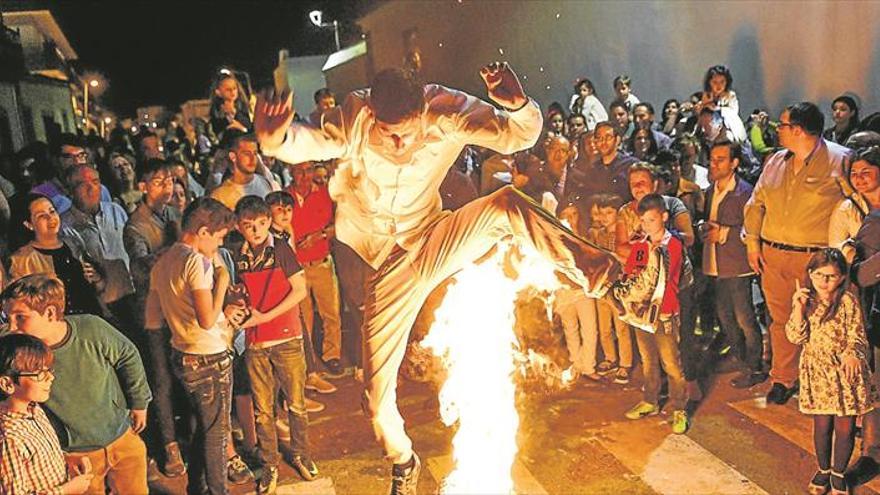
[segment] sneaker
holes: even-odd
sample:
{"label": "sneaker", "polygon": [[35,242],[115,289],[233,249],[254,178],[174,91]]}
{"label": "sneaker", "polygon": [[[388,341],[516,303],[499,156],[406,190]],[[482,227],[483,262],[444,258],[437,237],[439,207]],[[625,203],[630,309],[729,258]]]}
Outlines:
{"label": "sneaker", "polygon": [[624,367],[620,367],[615,374],[614,383],[621,384],[628,384],[630,381],[630,372],[628,368]]}
{"label": "sneaker", "polygon": [[345,370],[341,364],[340,359],[330,359],[324,363],[327,370],[326,376],[330,378],[337,378],[341,377],[345,375]]}
{"label": "sneaker", "polygon": [[743,389],[749,388],[757,384],[764,382],[768,377],[766,373],[760,372],[745,372],[732,379],[730,383],[734,388]]}
{"label": "sneaker", "polygon": [[672,429],[673,433],[678,434],[684,434],[687,430],[689,426],[689,419],[687,414],[685,410],[676,410],[673,412],[672,423]]}
{"label": "sneaker", "polygon": [[392,466],[392,482],[390,495],[417,495],[417,486],[421,467],[421,463],[419,458],[415,452],[413,452],[411,466],[400,465],[396,464]]}
{"label": "sneaker", "polygon": [[242,458],[238,455],[235,455],[227,460],[227,477],[229,482],[235,485],[243,484],[254,479],[254,475]]}
{"label": "sneaker", "polygon": [[354,379],[359,382],[362,383],[364,382],[364,375],[363,368],[357,367],[356,367],[354,371]]}
{"label": "sneaker", "polygon": [[259,480],[257,486],[257,493],[264,495],[270,495],[275,493],[277,486],[279,476],[278,473],[278,468],[275,466],[264,466]]}
{"label": "sneaker", "polygon": [[294,455],[291,460],[291,464],[301,477],[306,481],[311,481],[317,478],[319,472],[315,463],[306,455]]}
{"label": "sneaker", "polygon": [[657,405],[643,401],[641,401],[627,412],[625,414],[625,418],[633,420],[641,419],[645,417],[655,415],[659,413],[660,409]]}
{"label": "sneaker", "polygon": [[307,412],[312,413],[317,413],[322,411],[326,408],[324,404],[306,397],[305,398],[305,404]]}
{"label": "sneaker", "polygon": [[767,403],[774,403],[780,405],[784,405],[797,391],[797,385],[790,388],[786,387],[780,383],[773,383],[771,388],[766,397]]}
{"label": "sneaker", "polygon": [[314,391],[320,394],[330,394],[337,391],[337,387],[323,379],[316,373],[310,373],[307,378],[305,385],[305,389]]}
{"label": "sneaker", "polygon": [[616,372],[619,368],[618,363],[605,360],[600,363],[599,364],[596,369],[596,373],[602,376],[608,375]]}
{"label": "sneaker", "polygon": [[177,442],[172,442],[164,446],[165,454],[165,462],[162,470],[166,477],[174,478],[182,475],[186,473],[186,466],[182,459],[179,446]]}

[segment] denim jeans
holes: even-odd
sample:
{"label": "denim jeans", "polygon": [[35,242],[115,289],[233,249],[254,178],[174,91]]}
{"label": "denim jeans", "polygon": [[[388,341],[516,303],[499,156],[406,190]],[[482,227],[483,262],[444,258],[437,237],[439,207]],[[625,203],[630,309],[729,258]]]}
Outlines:
{"label": "denim jeans", "polygon": [[207,492],[214,495],[227,493],[227,458],[226,449],[230,426],[232,375],[232,358],[229,352],[205,355],[187,354],[172,350],[172,361],[175,374],[180,380],[192,403],[198,429],[193,445],[202,447],[202,452],[191,452],[189,468],[189,481],[188,492],[198,492],[203,490],[203,482],[207,484]]}
{"label": "denim jeans", "polygon": [[164,453],[163,446],[176,441],[174,417],[173,396],[173,379],[169,360],[170,348],[170,332],[166,327],[160,330],[145,331],[145,339],[148,345],[148,359],[144,360],[148,371],[147,376],[150,387],[153,393],[153,400],[150,404],[149,422],[151,431],[151,437],[158,435],[161,445],[153,447],[154,453]]}
{"label": "denim jeans", "polygon": [[679,349],[682,371],[687,381],[697,380],[703,376],[705,367],[703,361],[704,357],[696,333],[696,324],[699,306],[696,297],[696,287],[692,284],[691,286],[681,289],[679,293],[680,309],[680,325],[678,331]]}
{"label": "denim jeans", "polygon": [[761,331],[752,302],[752,293],[751,289],[752,277],[733,277],[715,279],[716,291],[716,306],[717,314],[725,340],[731,346],[734,353],[746,366],[748,372],[757,372],[761,370],[763,348]]}
{"label": "denim jeans", "polygon": [[625,368],[633,368],[633,339],[631,327],[621,320],[617,311],[607,299],[608,295],[596,301],[597,307],[597,316],[600,341],[605,360],[616,363]]}
{"label": "denim jeans", "polygon": [[686,384],[682,368],[679,346],[679,335],[680,331],[678,317],[674,316],[669,320],[661,320],[656,333],[650,333],[639,329],[635,329],[636,338],[639,352],[641,356],[644,380],[644,401],[658,405],[661,385],[661,366],[668,376],[670,403],[674,410],[684,410],[687,402]]}
{"label": "denim jeans", "polygon": [[277,466],[280,459],[275,421],[275,406],[276,390],[280,390],[287,404],[291,435],[291,450],[294,455],[308,455],[308,418],[305,406],[305,393],[306,365],[302,339],[294,339],[266,348],[247,348],[245,355],[245,363],[250,377],[253,397],[258,448],[260,459],[264,466]]}

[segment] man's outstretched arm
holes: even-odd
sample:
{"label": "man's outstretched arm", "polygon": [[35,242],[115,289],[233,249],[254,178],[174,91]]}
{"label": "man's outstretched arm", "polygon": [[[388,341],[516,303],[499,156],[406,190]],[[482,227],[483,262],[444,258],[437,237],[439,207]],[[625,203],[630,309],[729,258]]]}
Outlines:
{"label": "man's outstretched arm", "polygon": [[499,110],[486,102],[463,93],[457,93],[458,98],[465,98],[460,104],[461,111],[457,121],[457,130],[461,140],[468,144],[483,146],[504,154],[509,154],[534,146],[541,134],[543,119],[537,103],[526,96],[518,78],[511,68],[505,63],[495,63],[483,67],[480,73],[486,85],[489,98],[503,108]]}
{"label": "man's outstretched arm", "polygon": [[[258,94],[254,120],[254,128],[264,154],[275,157],[285,162],[294,164],[309,161],[324,161],[340,157],[344,150],[342,134],[338,131],[333,133],[304,124],[294,123],[293,95],[288,90],[279,95],[270,90]],[[340,107],[335,111],[341,111]]]}

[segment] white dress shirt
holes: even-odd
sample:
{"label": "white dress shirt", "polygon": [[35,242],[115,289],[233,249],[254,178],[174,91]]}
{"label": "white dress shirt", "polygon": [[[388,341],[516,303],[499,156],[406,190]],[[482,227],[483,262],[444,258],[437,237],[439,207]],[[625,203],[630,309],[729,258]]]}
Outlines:
{"label": "white dress shirt", "polygon": [[424,231],[442,215],[439,188],[448,170],[466,145],[479,145],[507,155],[533,146],[539,138],[543,124],[540,109],[533,99],[514,113],[500,110],[473,96],[435,84],[425,85],[426,107],[420,117],[421,133],[404,157],[393,157],[370,141],[370,130],[376,121],[367,104],[369,89],[352,92],[342,105],[324,115],[321,129],[300,123],[292,124],[282,144],[276,149],[264,148],[264,153],[289,163],[338,159],[338,168],[328,184],[331,196],[336,203],[336,236],[353,248],[368,264],[377,269],[396,245],[409,249],[414,247]]}

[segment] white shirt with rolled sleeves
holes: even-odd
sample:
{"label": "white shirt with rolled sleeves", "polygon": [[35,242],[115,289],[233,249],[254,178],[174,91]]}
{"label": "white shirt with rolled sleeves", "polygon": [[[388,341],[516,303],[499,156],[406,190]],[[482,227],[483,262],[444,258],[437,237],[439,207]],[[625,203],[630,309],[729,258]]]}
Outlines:
{"label": "white shirt with rolled sleeves", "polygon": [[512,112],[500,110],[473,96],[435,84],[425,85],[426,106],[421,116],[422,131],[411,152],[398,160],[391,158],[380,148],[370,143],[370,129],[376,120],[367,105],[369,89],[356,91],[348,96],[342,106],[324,115],[321,129],[300,123],[293,123],[279,148],[262,150],[265,154],[289,163],[338,159],[338,167],[330,182],[330,195],[337,204],[336,236],[350,246],[376,270],[397,244],[407,250],[417,243],[422,233],[443,215],[439,187],[449,169],[465,145],[478,145],[506,154],[532,147],[540,135],[543,122],[539,106],[531,99],[524,107]]}

